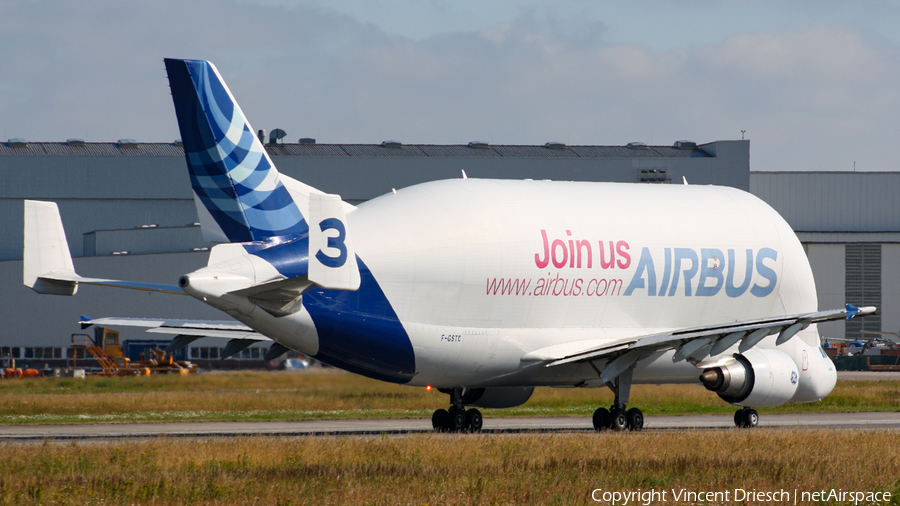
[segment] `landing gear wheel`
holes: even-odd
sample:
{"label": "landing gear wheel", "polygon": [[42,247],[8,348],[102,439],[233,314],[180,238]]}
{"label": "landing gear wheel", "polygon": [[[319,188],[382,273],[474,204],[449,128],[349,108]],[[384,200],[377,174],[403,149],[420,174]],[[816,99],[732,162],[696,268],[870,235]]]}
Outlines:
{"label": "landing gear wheel", "polygon": [[468,410],[465,412],[466,424],[469,433],[481,432],[482,427],[483,423],[483,419],[482,415],[479,410],[473,408]]}
{"label": "landing gear wheel", "polygon": [[447,428],[449,432],[465,432],[466,428],[466,414],[464,409],[453,407],[449,410],[449,414]]}
{"label": "landing gear wheel", "polygon": [[447,430],[449,423],[450,416],[448,411],[444,409],[438,409],[433,413],[432,420],[432,424],[435,431],[439,432],[443,432]]}
{"label": "landing gear wheel", "polygon": [[592,418],[593,426],[596,431],[601,431],[609,429],[612,420],[610,412],[605,408],[600,407],[595,411]]}
{"label": "landing gear wheel", "polygon": [[610,428],[614,431],[622,431],[628,428],[628,421],[627,414],[625,410],[621,408],[614,408],[611,412],[611,421]]}
{"label": "landing gear wheel", "polygon": [[746,408],[737,411],[734,417],[736,426],[743,428],[752,428],[758,426],[759,417],[758,412],[754,409],[750,408]]}
{"label": "landing gear wheel", "polygon": [[758,425],[759,417],[758,412],[753,409],[747,409],[744,414],[744,419],[745,427],[750,428],[756,427]]}
{"label": "landing gear wheel", "polygon": [[642,430],[644,423],[644,419],[643,414],[641,410],[637,408],[631,408],[626,413],[628,429],[634,431],[638,431]]}

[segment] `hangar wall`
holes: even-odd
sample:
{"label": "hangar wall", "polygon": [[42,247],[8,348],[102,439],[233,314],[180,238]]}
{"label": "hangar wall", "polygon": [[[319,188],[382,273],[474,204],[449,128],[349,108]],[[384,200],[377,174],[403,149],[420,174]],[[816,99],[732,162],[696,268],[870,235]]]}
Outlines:
{"label": "hangar wall", "polygon": [[[192,299],[162,294],[150,294],[83,286],[76,297],[40,296],[21,284],[23,199],[51,200],[58,202],[77,271],[83,275],[172,283],[182,274],[204,266],[207,253],[191,251],[212,245],[202,241],[182,148],[178,143],[29,143],[23,148],[0,142],[0,168],[5,184],[0,189],[0,210],[6,218],[0,224],[4,240],[0,245],[0,278],[5,289],[0,296],[0,314],[6,323],[0,333],[0,347],[67,347],[71,333],[79,332],[78,315],[202,319],[227,319],[222,314]],[[266,146],[280,172],[356,204],[400,188],[436,179],[461,177],[461,169],[470,177],[635,182],[645,178],[680,182],[683,177],[696,184],[722,184],[749,190],[749,141],[720,141],[703,145],[683,143],[673,146],[570,146],[402,145],[398,147],[379,145],[278,144]],[[153,336],[138,329],[122,329],[122,339],[145,339]],[[197,341],[196,346],[221,346],[221,340]]]}
{"label": "hangar wall", "polygon": [[807,251],[816,281],[820,309],[839,308],[846,302],[858,305],[877,305],[880,315],[849,322],[833,322],[820,325],[820,332],[826,337],[868,339],[875,336],[861,331],[900,331],[900,277],[900,199],[895,198],[900,190],[900,172],[751,172],[750,191],[776,209],[794,229]]}
{"label": "hangar wall", "polygon": [[[884,328],[900,329],[900,320],[890,308],[900,302],[900,214],[889,196],[900,190],[900,173],[855,176],[838,173],[750,173],[749,141],[720,141],[697,146],[491,146],[487,147],[414,145],[395,148],[376,145],[281,144],[267,147],[280,172],[356,204],[403,187],[437,179],[458,178],[464,169],[469,177],[634,182],[659,179],[674,183],[719,184],[751,191],[770,203],[795,227],[809,254],[817,280],[821,308],[840,307],[846,299],[846,244],[881,244],[881,276]],[[39,296],[21,284],[22,199],[58,201],[77,270],[84,275],[173,283],[180,274],[205,266],[207,253],[193,250],[211,246],[202,242],[182,150],[177,144],[31,143],[22,149],[0,143],[0,170],[6,183],[0,189],[0,210],[6,218],[0,225],[5,240],[0,245],[0,278],[5,289],[0,296],[0,314],[6,324],[0,332],[0,346],[67,346],[79,315],[223,319],[223,315],[194,300],[176,296],[82,286],[76,298]],[[124,329],[122,339],[146,339],[149,335],[140,330]],[[828,326],[826,336],[843,337],[843,323]],[[879,195],[873,203],[868,194]]]}

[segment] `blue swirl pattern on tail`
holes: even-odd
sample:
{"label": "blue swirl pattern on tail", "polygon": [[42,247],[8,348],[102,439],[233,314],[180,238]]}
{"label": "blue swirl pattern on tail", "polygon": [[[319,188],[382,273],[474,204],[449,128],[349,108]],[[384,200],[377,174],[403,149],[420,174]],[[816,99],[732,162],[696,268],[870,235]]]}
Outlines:
{"label": "blue swirl pattern on tail", "polygon": [[168,74],[192,186],[196,196],[215,221],[229,242],[261,241],[275,237],[302,235],[308,233],[308,226],[289,193],[279,179],[278,172],[215,67],[207,61],[166,59],[165,63]]}

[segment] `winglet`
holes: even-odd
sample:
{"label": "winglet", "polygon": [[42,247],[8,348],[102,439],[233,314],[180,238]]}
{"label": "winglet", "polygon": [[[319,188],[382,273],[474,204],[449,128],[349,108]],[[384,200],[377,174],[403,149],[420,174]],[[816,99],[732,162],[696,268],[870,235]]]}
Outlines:
{"label": "winglet", "polygon": [[82,331],[92,326],[93,324],[92,322],[91,324],[92,318],[84,314],[80,315],[80,319],[79,323],[81,327]]}
{"label": "winglet", "polygon": [[40,294],[73,295],[77,292],[76,275],[58,208],[55,202],[24,200],[23,283]]}
{"label": "winglet", "polygon": [[863,316],[876,313],[877,312],[877,308],[873,306],[868,306],[860,308],[848,303],[847,302],[845,311],[846,315],[846,319],[849,320],[857,316]]}
{"label": "winglet", "polygon": [[170,285],[81,277],[75,272],[73,263],[57,205],[52,202],[24,200],[24,209],[23,283],[40,294],[65,295],[70,296],[76,294],[79,284],[88,284],[146,291],[152,291],[185,295],[178,285]]}

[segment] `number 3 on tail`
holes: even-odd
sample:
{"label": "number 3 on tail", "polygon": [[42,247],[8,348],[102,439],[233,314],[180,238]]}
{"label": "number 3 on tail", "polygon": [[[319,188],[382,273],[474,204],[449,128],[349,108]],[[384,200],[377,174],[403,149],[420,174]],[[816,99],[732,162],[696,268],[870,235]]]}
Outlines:
{"label": "number 3 on tail", "polygon": [[331,229],[337,230],[338,234],[336,237],[328,237],[327,242],[327,247],[339,250],[339,254],[335,257],[327,255],[320,249],[315,256],[319,262],[327,267],[336,268],[343,266],[346,262],[347,258],[347,248],[344,242],[346,237],[345,225],[338,218],[328,218],[320,222],[319,227],[322,232]]}

